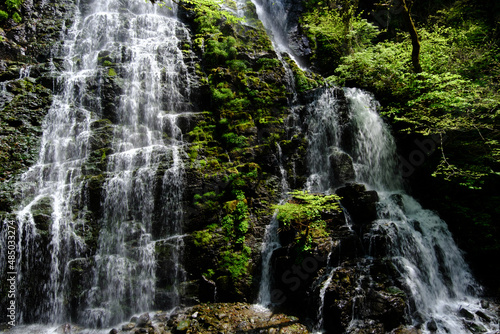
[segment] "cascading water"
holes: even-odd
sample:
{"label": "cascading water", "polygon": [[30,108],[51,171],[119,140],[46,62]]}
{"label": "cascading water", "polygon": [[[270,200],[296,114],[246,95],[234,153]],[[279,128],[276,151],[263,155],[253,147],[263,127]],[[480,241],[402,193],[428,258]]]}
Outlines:
{"label": "cascading water", "polygon": [[[107,31],[101,31],[111,42],[102,49],[115,53],[126,47],[130,61],[123,66],[124,74],[123,92],[120,103],[118,121],[120,126],[115,128],[112,152],[108,159],[108,179],[103,189],[105,209],[96,262],[93,287],[89,297],[91,307],[84,312],[82,319],[88,319],[90,323],[100,323],[108,325],[123,319],[126,314],[151,308],[155,293],[155,269],[154,243],[152,236],[155,190],[158,171],[168,163],[172,164],[164,173],[164,186],[179,189],[178,180],[182,179],[182,170],[179,152],[182,141],[181,133],[175,124],[175,116],[168,113],[181,111],[179,81],[186,70],[183,66],[181,51],[177,48],[178,40],[175,35],[176,29],[183,29],[175,19],[159,15],[147,4],[135,4],[131,14],[110,11],[98,12],[88,17],[89,25],[98,27],[106,23]],[[177,204],[180,200],[180,192],[172,190],[171,195]],[[116,43],[123,36],[127,36],[123,43]],[[164,133],[169,135],[168,143],[163,137]],[[99,33],[95,30],[89,37]],[[127,22],[127,26],[122,28],[123,22]]]}
{"label": "cascading water", "polygon": [[288,33],[290,20],[289,17],[291,10],[298,5],[291,2],[281,1],[272,1],[252,0],[256,8],[257,14],[260,20],[269,33],[273,42],[277,54],[286,53],[300,66],[300,62],[291,48]]}
{"label": "cascading water", "polygon": [[[475,296],[479,289],[443,221],[433,213],[420,207],[418,203],[403,191],[401,176],[398,169],[394,139],[376,111],[378,104],[369,94],[357,89],[345,89],[344,94],[348,104],[348,110],[342,110],[334,89],[325,88],[307,108],[309,114],[306,119],[307,137],[309,145],[307,158],[309,166],[309,175],[306,185],[307,191],[329,193],[336,187],[348,181],[355,181],[379,192],[378,220],[374,223],[373,232],[383,230],[389,241],[389,252],[405,281],[413,306],[412,318],[416,326],[425,321],[424,331],[432,330],[438,333],[466,333],[475,326],[484,332],[498,330],[498,325],[483,323],[478,315],[466,321],[457,315],[460,308],[467,308],[472,314],[479,309],[479,301]],[[279,0],[268,5],[254,1],[260,19],[271,34],[278,53],[285,52],[293,55],[289,47],[287,33],[288,16],[285,3]],[[321,281],[319,315],[315,330],[322,331],[324,295],[336,268],[330,268],[329,272]],[[357,316],[353,313],[351,329],[355,329]]]}
{"label": "cascading water", "polygon": [[[84,247],[82,242],[74,233],[72,206],[81,202],[80,193],[83,185],[82,178],[82,167],[88,157],[88,147],[91,118],[90,112],[82,104],[82,96],[76,88],[84,85],[87,72],[73,71],[71,63],[67,64],[67,70],[60,74],[60,93],[55,95],[53,103],[44,123],[44,131],[38,163],[23,175],[18,185],[24,197],[17,215],[17,230],[16,261],[15,268],[17,289],[15,299],[18,302],[16,316],[18,322],[56,322],[64,319],[64,292],[68,274],[66,265],[69,260],[69,253],[79,256]],[[74,46],[70,41],[76,34],[76,29],[72,28],[68,34],[68,54],[72,53]],[[38,287],[30,283],[35,275],[43,279]],[[38,305],[26,305],[21,302],[35,297]],[[46,213],[42,217],[39,211],[50,207],[50,216]],[[44,264],[42,258],[49,258],[48,266]],[[42,242],[47,244],[46,250],[39,246]],[[6,236],[2,234],[2,242],[6,241]],[[4,221],[3,233],[8,222]],[[74,27],[78,26],[80,22],[76,20]],[[51,226],[41,226],[49,222]],[[37,230],[44,228],[43,234]],[[1,266],[3,271],[7,266]]]}
{"label": "cascading water", "polygon": [[478,316],[468,321],[458,315],[460,309],[468,309],[472,314],[480,309],[480,300],[476,297],[480,290],[452,237],[445,223],[435,213],[424,209],[412,198],[403,191],[401,177],[397,171],[395,143],[389,131],[376,112],[377,104],[369,94],[357,89],[346,89],[346,97],[350,105],[354,141],[353,156],[358,181],[364,183],[378,191],[380,199],[378,213],[379,218],[374,225],[373,230],[383,230],[389,241],[389,254],[393,255],[393,260],[404,280],[414,305],[412,317],[415,325],[425,321],[427,329],[440,333],[468,333],[471,326],[478,326],[490,331],[497,330],[498,326],[485,323]]}
{"label": "cascading water", "polygon": [[[281,246],[278,235],[279,223],[277,217],[278,212],[276,211],[273,215],[270,223],[266,228],[262,245],[262,262],[261,279],[259,287],[259,292],[257,302],[260,306],[265,307],[271,306],[273,302],[271,293],[272,281],[271,260],[273,252]],[[277,162],[280,169],[281,177],[281,191],[285,197],[289,190],[289,186],[287,180],[287,173],[283,166],[281,147],[277,144],[278,151]]]}
{"label": "cascading water", "polygon": [[395,142],[389,130],[377,113],[378,103],[371,95],[357,89],[345,89],[346,96],[350,111],[349,117],[353,132],[352,136],[353,146],[350,153],[353,159],[356,176],[357,181],[369,185],[370,187],[379,191],[386,190],[402,190],[402,182],[397,163]]}
{"label": "cascading water", "polygon": [[[98,0],[78,3],[75,20],[64,41],[64,71],[58,75],[60,91],[55,94],[52,106],[45,120],[39,161],[23,176],[19,186],[23,191],[23,198],[17,216],[16,268],[17,278],[17,323],[58,323],[73,320],[90,327],[105,327],[124,320],[134,313],[151,309],[155,301],[158,277],[156,249],[168,249],[171,267],[163,268],[161,274],[166,288],[162,307],[176,307],[179,302],[178,284],[184,279],[182,265],[181,205],[184,174],[183,161],[184,155],[182,134],[176,123],[179,114],[189,112],[189,75],[179,45],[182,36],[184,43],[189,42],[188,29],[177,20],[173,11],[142,1]],[[71,309],[67,302],[74,283],[71,278],[78,263],[87,263],[92,274],[85,282],[88,286],[79,299],[83,301],[77,310]],[[99,234],[93,255],[81,231],[90,231],[97,228]],[[88,198],[89,179],[102,182],[101,198]],[[94,227],[88,219],[90,201],[101,208]],[[100,148],[97,163],[105,169],[100,171],[95,162],[95,145],[106,141],[110,143]],[[5,220],[2,232],[2,250],[7,239],[6,226],[12,222]],[[97,134],[93,133],[95,128],[111,130]],[[49,257],[49,267],[44,267],[42,260]],[[2,278],[6,274],[2,265]]]}
{"label": "cascading water", "polygon": [[340,135],[341,129],[339,115],[338,104],[331,104],[331,101],[335,101],[336,97],[335,90],[327,89],[320,94],[308,107],[310,114],[306,121],[308,130],[307,136],[309,147],[307,154],[309,173],[306,185],[307,190],[311,192],[327,192],[332,188],[333,184],[331,161],[330,157],[339,150],[341,139]]}
{"label": "cascading water", "polygon": [[[479,328],[485,332],[492,332],[498,330],[498,324],[486,323],[477,315],[467,321],[458,313],[462,308],[473,314],[480,309],[480,301],[476,296],[480,289],[471,274],[445,223],[435,213],[424,209],[412,198],[403,191],[401,178],[397,170],[395,144],[390,132],[376,112],[377,104],[371,95],[357,89],[344,89],[348,108],[349,128],[342,127],[337,120],[339,116],[329,116],[333,119],[325,122],[325,113],[337,114],[339,102],[333,94],[322,93],[320,97],[323,101],[319,104],[315,102],[310,107],[311,115],[308,137],[309,141],[320,141],[309,146],[310,156],[327,156],[332,149],[345,149],[352,157],[356,176],[355,181],[363,184],[379,193],[378,218],[371,229],[375,232],[382,232],[388,238],[388,252],[402,277],[411,301],[411,317],[416,327],[425,322],[424,332],[449,333],[469,333],[470,328]],[[323,180],[316,175],[327,175],[331,167],[326,160],[321,163],[311,159],[310,170],[312,180]],[[316,181],[324,187],[311,188],[319,191],[328,191],[330,184],[326,181]],[[329,283],[327,278],[320,292],[324,294],[325,285]],[[356,324],[356,314],[353,314],[353,329]],[[349,131],[349,136],[344,136],[343,131]]]}

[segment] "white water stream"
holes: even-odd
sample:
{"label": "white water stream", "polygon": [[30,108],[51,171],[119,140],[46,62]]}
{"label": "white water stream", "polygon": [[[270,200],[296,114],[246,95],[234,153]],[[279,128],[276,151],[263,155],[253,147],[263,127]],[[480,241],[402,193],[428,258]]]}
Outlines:
{"label": "white water stream", "polygon": [[[344,89],[348,105],[348,125],[350,133],[349,143],[343,143],[343,137],[346,127],[340,120],[338,100],[333,89],[325,89],[308,107],[307,127],[309,175],[306,186],[309,191],[329,193],[336,182],[332,177],[329,155],[340,152],[349,154],[353,161],[356,182],[366,184],[367,188],[375,190],[379,193],[380,200],[378,212],[379,219],[374,224],[374,231],[383,230],[389,238],[389,252],[408,288],[408,293],[412,301],[411,316],[416,327],[422,325],[423,332],[466,334],[475,326],[481,331],[492,333],[498,330],[498,321],[486,322],[476,313],[480,308],[480,300],[477,296],[480,290],[444,222],[435,213],[424,209],[412,198],[405,193],[402,186],[402,179],[398,168],[395,143],[389,130],[377,113],[378,102],[370,95],[358,89]],[[278,53],[285,52],[293,55],[288,45],[287,32],[287,6],[284,1],[273,1],[272,5],[255,1],[259,17],[271,34]],[[336,268],[330,268],[321,286],[319,313],[315,330],[322,332],[323,312],[324,295]],[[473,319],[466,319],[458,313],[463,308],[473,314]],[[394,198],[401,198],[400,204],[395,202]],[[357,317],[353,313],[353,326]]]}
{"label": "white water stream", "polygon": [[[189,112],[189,78],[179,46],[181,37],[189,43],[189,31],[177,19],[174,11],[140,0],[102,0],[82,1],[76,6],[85,10],[75,12],[74,23],[65,36],[63,51],[64,67],[58,78],[58,91],[43,126],[44,130],[39,161],[23,176],[19,186],[24,198],[17,214],[16,278],[17,324],[33,322],[55,324],[71,321],[67,302],[69,297],[71,268],[77,261],[89,261],[80,257],[89,252],[80,232],[89,223],[85,215],[89,200],[100,201],[102,212],[96,223],[100,228],[96,252],[90,260],[91,272],[86,282],[91,286],[80,299],[87,305],[70,316],[87,327],[107,327],[127,319],[131,314],[147,311],[154,307],[157,277],[155,249],[157,241],[169,249],[175,268],[163,268],[171,290],[165,292],[169,308],[179,304],[178,284],[185,278],[181,264],[182,250],[181,224],[182,218],[181,202],[184,178],[182,133],[175,123],[179,114]],[[87,179],[92,170],[88,165],[93,137],[93,125],[102,117],[111,117],[110,147],[102,153],[101,162],[107,162],[107,169],[99,177],[104,177],[100,200],[85,198]],[[35,221],[36,210],[41,206],[50,209],[50,217],[46,217],[48,233],[41,232]],[[28,289],[35,274],[40,277],[39,291]],[[40,268],[47,253],[50,258],[48,267]],[[23,303],[30,298],[37,301],[37,305]],[[19,333],[31,332],[27,327],[18,328]],[[101,101],[111,98],[110,104],[102,106]],[[28,69],[21,72],[21,76],[30,76]],[[41,245],[48,238],[48,250]],[[6,236],[2,236],[2,247],[7,240]],[[158,236],[152,237],[156,225]],[[114,110],[113,117],[109,116],[109,109]],[[32,326],[34,332],[42,330]],[[160,212],[156,218],[152,212]]]}
{"label": "white water stream", "polygon": [[[108,326],[126,319],[130,314],[146,311],[153,307],[156,277],[155,248],[159,242],[171,246],[174,268],[169,268],[172,289],[167,293],[174,307],[178,301],[178,283],[184,279],[180,264],[182,240],[180,225],[182,213],[179,209],[183,184],[183,140],[175,121],[179,113],[189,111],[185,105],[190,91],[179,83],[188,81],[177,34],[189,35],[172,12],[141,1],[95,0],[87,13],[76,13],[74,23],[64,42],[64,69],[59,75],[59,89],[45,122],[39,161],[23,177],[19,185],[23,193],[23,201],[17,213],[17,233],[15,270],[18,288],[16,298],[19,302],[17,322],[63,323],[69,319],[66,301],[69,288],[69,264],[86,252],[86,244],[77,231],[85,221],[84,212],[74,208],[85,208],[87,199],[83,195],[87,173],[83,168],[90,158],[91,125],[105,113],[99,103],[100,95],[90,83],[101,80],[104,72],[119,77],[120,89],[110,154],[102,158],[107,161],[106,180],[103,185],[101,228],[96,254],[92,256],[93,270],[90,291],[86,297],[88,305],[77,317],[88,326]],[[487,323],[476,314],[481,308],[477,295],[480,291],[443,221],[432,212],[424,209],[402,190],[400,177],[397,171],[394,141],[376,111],[377,104],[369,94],[356,89],[346,89],[353,144],[348,152],[353,158],[357,181],[378,192],[380,197],[378,217],[373,227],[390,238],[390,254],[404,280],[413,303],[411,310],[415,325],[422,324],[423,332],[469,334],[469,326],[478,325],[490,334],[499,330],[497,322]],[[310,169],[308,188],[312,191],[329,192],[333,184],[329,176],[330,160],[325,158],[334,150],[343,150],[337,111],[337,101],[333,90],[326,90],[311,106],[314,111],[309,119]],[[270,8],[257,4],[260,18],[273,33],[279,51],[290,52],[284,32],[286,14],[266,15]],[[155,192],[159,188],[164,209],[159,223],[167,226],[161,239],[153,239]],[[266,232],[263,257],[266,267],[276,245],[277,226],[274,219]],[[22,305],[34,290],[25,289],[34,275],[40,275],[44,281],[39,288],[38,305]],[[35,211],[47,206],[51,208],[47,233],[41,234],[35,222]],[[121,56],[114,74],[100,65],[99,54],[104,51]],[[259,303],[270,306],[270,274],[263,269],[263,281]],[[18,328],[14,333],[50,333],[57,327],[36,326]],[[320,291],[324,296],[334,271],[333,267]],[[466,320],[458,312],[466,308],[474,317]],[[48,239],[48,251],[39,248],[43,238]],[[42,268],[40,258],[50,257],[48,267]],[[278,0],[273,10],[281,11],[284,5]],[[2,235],[2,250],[7,249],[6,235]],[[88,104],[88,94],[97,100]],[[394,201],[396,194],[402,201]],[[2,270],[7,268],[3,259]]]}
{"label": "white water stream", "polygon": [[[498,321],[484,321],[476,311],[480,311],[495,320],[494,315],[481,308],[479,296],[481,289],[472,276],[444,221],[439,218],[434,212],[424,209],[402,189],[402,180],[397,168],[395,144],[389,130],[377,113],[377,104],[371,95],[358,89],[344,89],[348,105],[351,128],[352,146],[350,153],[353,159],[356,176],[356,182],[363,183],[370,189],[376,190],[379,194],[378,217],[373,226],[373,232],[381,232],[388,237],[388,251],[402,278],[411,301],[410,310],[414,326],[422,326],[423,333],[470,333],[470,328],[478,328],[485,333],[493,333],[498,330]],[[311,116],[317,118],[309,122],[319,125],[309,129],[309,140],[321,141],[309,147],[311,155],[327,155],[334,145],[339,145],[342,149],[342,143],[336,140],[328,142],[323,138],[330,138],[341,135],[342,129],[335,121],[323,122],[325,111],[313,104],[311,109]],[[339,101],[333,95],[323,93],[321,106],[329,105],[330,113],[336,113]],[[325,174],[329,168],[326,163],[322,166],[314,161],[310,166],[312,176]],[[465,309],[472,315],[472,319],[465,319],[460,309]],[[330,275],[326,280],[320,292],[324,294],[325,285],[329,284]],[[351,329],[355,329],[357,317],[353,313],[353,325]],[[324,186],[323,191],[329,190],[328,183],[317,183]]]}
{"label": "white water stream", "polygon": [[[262,244],[262,252],[261,250],[262,264],[261,277],[257,302],[260,307],[267,308],[273,305],[272,295],[272,288],[273,280],[271,266],[271,259],[274,251],[281,247],[280,241],[278,235],[279,223],[277,217],[278,211],[276,210],[271,219],[270,223],[266,228]],[[287,180],[287,173],[283,166],[281,147],[277,144],[278,151],[277,160],[281,175],[281,193],[286,197],[289,190],[289,186]],[[284,198],[281,202],[285,202]]]}

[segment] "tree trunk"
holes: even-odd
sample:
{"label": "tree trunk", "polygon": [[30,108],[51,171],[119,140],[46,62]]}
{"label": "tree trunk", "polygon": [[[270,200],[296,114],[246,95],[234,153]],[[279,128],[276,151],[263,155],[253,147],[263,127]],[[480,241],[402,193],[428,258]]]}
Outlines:
{"label": "tree trunk", "polygon": [[403,10],[403,14],[405,17],[412,42],[412,61],[415,73],[419,73],[423,71],[421,67],[419,58],[420,50],[420,45],[417,32],[413,21],[410,14],[410,11],[407,5],[406,0],[402,0]]}

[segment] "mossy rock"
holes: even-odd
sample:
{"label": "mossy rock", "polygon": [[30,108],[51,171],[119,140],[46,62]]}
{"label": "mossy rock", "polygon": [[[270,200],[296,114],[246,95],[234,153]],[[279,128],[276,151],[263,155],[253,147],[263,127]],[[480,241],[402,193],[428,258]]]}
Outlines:
{"label": "mossy rock", "polygon": [[52,222],[53,202],[53,197],[43,197],[37,200],[37,202],[31,207],[31,211],[36,226],[39,231],[39,233],[46,234],[49,232],[50,226]]}

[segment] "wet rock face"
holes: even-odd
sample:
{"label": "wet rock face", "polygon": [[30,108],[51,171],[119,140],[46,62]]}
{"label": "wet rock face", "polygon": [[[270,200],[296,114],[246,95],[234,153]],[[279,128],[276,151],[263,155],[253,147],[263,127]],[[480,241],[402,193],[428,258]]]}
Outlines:
{"label": "wet rock face", "polygon": [[272,312],[268,310],[258,308],[254,305],[242,303],[217,303],[215,304],[203,304],[178,310],[173,314],[169,314],[165,312],[147,313],[137,316],[132,317],[129,322],[124,324],[119,328],[113,328],[109,333],[148,333],[163,334],[174,333],[179,334],[183,333],[190,334],[227,333],[279,333],[302,334],[309,333],[306,326],[300,323],[299,319],[295,317]]}
{"label": "wet rock face", "polygon": [[[334,270],[330,284],[325,293],[325,303],[323,312],[325,316],[324,324],[325,328],[333,332],[348,332],[349,324],[355,319],[364,319],[357,321],[355,328],[373,331],[375,333],[385,333],[405,322],[404,314],[405,308],[405,303],[404,294],[398,295],[390,291],[389,287],[382,286],[380,282],[372,282],[372,277],[365,274],[371,274],[368,270],[365,272],[361,271],[355,266],[343,266]],[[362,263],[371,269],[378,264]],[[403,293],[396,289],[394,290]]]}
{"label": "wet rock face", "polygon": [[50,58],[55,46],[60,43],[60,33],[70,25],[72,21],[66,21],[75,9],[74,1],[66,0],[38,1],[27,0],[22,3],[21,10],[22,21],[19,24],[11,20],[4,21],[0,30],[5,39],[0,42],[2,46],[0,49],[0,59],[15,61],[28,61],[31,63],[42,63],[46,61]]}
{"label": "wet rock face", "polygon": [[359,226],[369,223],[377,218],[377,211],[376,204],[378,200],[378,194],[374,191],[367,191],[364,185],[352,183],[340,188],[335,192],[342,197],[341,203],[347,210],[350,214],[354,224]]}
{"label": "wet rock face", "polygon": [[0,211],[10,212],[17,192],[13,187],[13,180],[37,160],[42,129],[43,120],[49,109],[52,99],[53,80],[51,74],[53,66],[58,66],[56,59],[52,65],[47,62],[59,44],[61,34],[67,24],[66,20],[74,9],[74,4],[68,0],[41,1],[25,0],[21,9],[23,21],[18,24],[11,20],[3,21],[0,30],[0,124],[2,130],[0,137]]}
{"label": "wet rock face", "polygon": [[349,181],[355,180],[355,173],[352,159],[347,153],[339,151],[335,151],[329,156],[330,162],[331,167],[332,165],[332,178],[339,184],[344,184]]}
{"label": "wet rock face", "polygon": [[[343,196],[341,201],[344,207],[350,206],[353,223],[347,223],[343,212],[333,216],[321,215],[327,222],[324,233],[310,233],[311,240],[309,246],[304,248],[296,238],[297,232],[280,230],[282,247],[275,251],[271,260],[274,277],[272,294],[274,303],[279,310],[310,318],[317,322],[322,318],[324,329],[332,333],[349,333],[354,328],[364,333],[385,333],[408,323],[407,312],[408,299],[400,283],[400,275],[390,261],[385,258],[383,236],[379,236],[378,246],[379,251],[366,257],[371,249],[372,233],[370,223],[376,216],[375,206],[378,200],[377,194],[366,190],[363,185],[351,184],[338,190]],[[354,205],[359,202],[364,204],[358,207]],[[354,320],[356,323],[354,327],[350,327]],[[357,215],[355,209],[361,210]]]}

